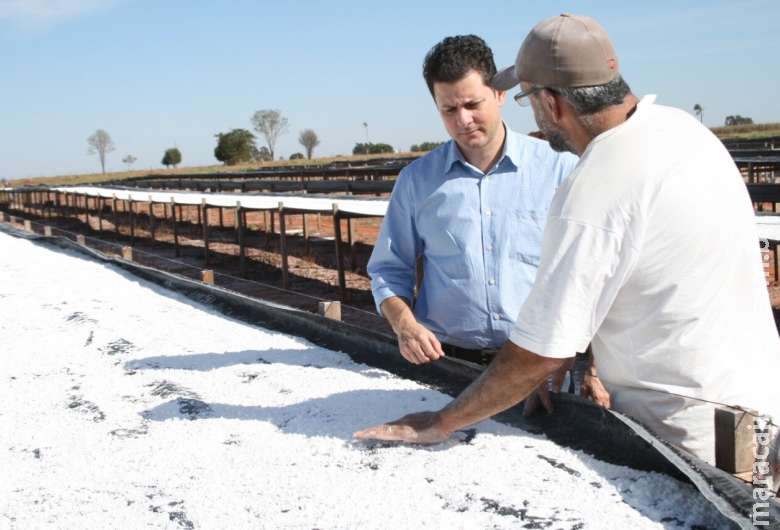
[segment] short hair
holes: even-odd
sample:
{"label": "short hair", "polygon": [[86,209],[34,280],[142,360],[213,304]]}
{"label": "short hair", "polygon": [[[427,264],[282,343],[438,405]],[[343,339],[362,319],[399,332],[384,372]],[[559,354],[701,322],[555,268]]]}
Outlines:
{"label": "short hair", "polygon": [[433,97],[434,94],[433,85],[437,82],[453,83],[462,79],[472,70],[478,72],[481,76],[485,85],[489,86],[492,79],[496,72],[496,68],[492,51],[482,38],[474,35],[463,35],[447,37],[432,47],[425,57],[423,65],[423,76]]}
{"label": "short hair", "polygon": [[630,88],[619,73],[616,78],[602,85],[582,87],[562,88],[554,88],[554,91],[563,96],[572,106],[577,113],[581,115],[587,115],[599,112],[610,106],[622,104],[626,96],[631,93]]}

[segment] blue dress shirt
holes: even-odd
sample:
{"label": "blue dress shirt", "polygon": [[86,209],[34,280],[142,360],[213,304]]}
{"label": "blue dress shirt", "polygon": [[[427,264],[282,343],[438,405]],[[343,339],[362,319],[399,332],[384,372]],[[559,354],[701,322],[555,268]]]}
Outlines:
{"label": "blue dress shirt", "polygon": [[502,155],[494,167],[485,174],[465,160],[455,142],[451,140],[405,167],[398,176],[381,229],[368,265],[373,295],[378,309],[386,298],[396,295],[412,301],[415,282],[415,263],[418,256],[424,256],[424,279],[413,308],[416,318],[443,342],[470,349],[499,347],[505,342],[522,305],[531,290],[539,263],[543,230],[549,206],[556,189],[579,161],[571,154],[554,152],[547,142],[513,132],[505,125],[506,135]]}

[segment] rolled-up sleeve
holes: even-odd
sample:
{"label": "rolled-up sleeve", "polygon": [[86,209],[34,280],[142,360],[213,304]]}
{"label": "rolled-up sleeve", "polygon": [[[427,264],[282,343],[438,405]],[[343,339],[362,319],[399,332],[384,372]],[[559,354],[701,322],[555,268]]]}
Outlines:
{"label": "rolled-up sleeve", "polygon": [[403,170],[397,179],[379,235],[367,267],[367,271],[371,279],[371,287],[377,310],[381,314],[381,305],[384,300],[393,296],[400,296],[412,302],[415,282],[415,264],[417,256],[421,255],[422,245],[415,226],[411,175],[409,171]]}

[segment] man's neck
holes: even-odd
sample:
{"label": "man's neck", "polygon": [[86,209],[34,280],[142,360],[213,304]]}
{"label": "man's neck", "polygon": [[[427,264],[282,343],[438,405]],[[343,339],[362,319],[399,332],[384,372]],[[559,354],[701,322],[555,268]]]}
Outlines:
{"label": "man's neck", "polygon": [[506,129],[504,124],[502,123],[496,137],[487,145],[480,149],[473,151],[468,151],[458,145],[459,148],[465,160],[482,171],[483,173],[487,173],[498,162],[502,155],[506,136]]}
{"label": "man's neck", "polygon": [[583,153],[592,140],[601,134],[620,125],[629,119],[635,110],[639,100],[632,93],[625,97],[623,102],[619,105],[612,106],[601,112],[588,116],[580,116],[579,121],[581,128],[580,133],[574,143],[579,155]]}

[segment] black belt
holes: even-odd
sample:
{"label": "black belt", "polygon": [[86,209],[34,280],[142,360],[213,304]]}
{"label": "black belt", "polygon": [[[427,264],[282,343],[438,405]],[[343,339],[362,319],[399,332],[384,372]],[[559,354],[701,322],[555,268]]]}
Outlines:
{"label": "black belt", "polygon": [[445,355],[479,364],[486,365],[490,363],[497,352],[495,349],[468,349],[449,344],[442,343],[442,349]]}

